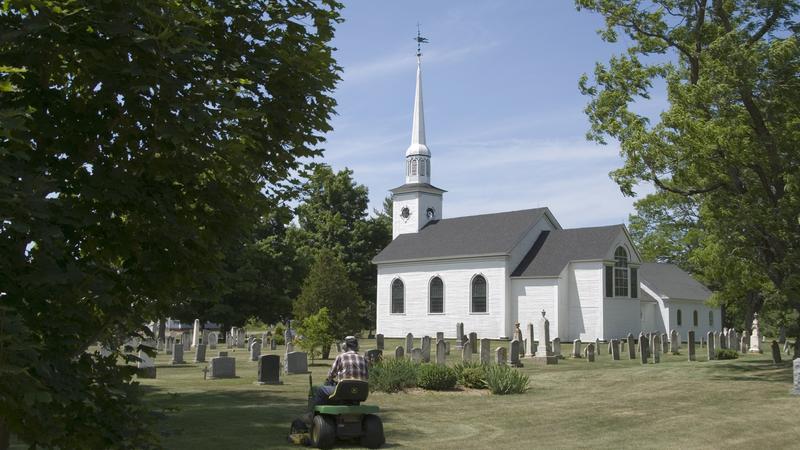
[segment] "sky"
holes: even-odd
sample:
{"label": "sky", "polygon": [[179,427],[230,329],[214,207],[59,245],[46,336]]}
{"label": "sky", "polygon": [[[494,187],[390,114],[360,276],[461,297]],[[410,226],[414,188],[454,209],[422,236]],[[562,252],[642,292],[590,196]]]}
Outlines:
{"label": "sky", "polygon": [[[461,1],[347,1],[334,43],[336,60],[343,67],[342,80],[333,94],[338,103],[322,161],[336,169],[351,168],[355,181],[369,188],[370,210],[380,207],[389,190],[404,183],[404,153],[410,142],[416,70],[416,23],[431,43],[423,46],[422,69],[427,144],[431,152],[431,183],[445,190],[442,213],[445,218],[548,206],[564,228],[626,223],[635,199],[623,196],[608,173],[623,164],[616,143],[603,146],[585,140],[589,122],[583,111],[589,99],[579,93],[578,80],[583,73],[592,73],[595,64],[623,51],[624,47],[603,42],[596,32],[603,25],[600,15],[576,10],[571,0]],[[665,103],[657,93],[651,103],[640,106],[643,111],[657,114]],[[643,185],[638,194],[645,195],[653,189]]]}

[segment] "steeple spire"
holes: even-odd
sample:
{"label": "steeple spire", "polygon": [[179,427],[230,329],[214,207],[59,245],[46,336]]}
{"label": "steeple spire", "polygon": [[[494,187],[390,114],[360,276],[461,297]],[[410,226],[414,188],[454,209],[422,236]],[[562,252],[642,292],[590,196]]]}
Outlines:
{"label": "steeple spire", "polygon": [[406,152],[406,183],[430,183],[430,152],[426,144],[423,103],[421,64],[421,44],[428,42],[427,38],[421,36],[418,23],[418,32],[415,40],[417,43],[417,62],[416,85],[412,125],[411,142]]}

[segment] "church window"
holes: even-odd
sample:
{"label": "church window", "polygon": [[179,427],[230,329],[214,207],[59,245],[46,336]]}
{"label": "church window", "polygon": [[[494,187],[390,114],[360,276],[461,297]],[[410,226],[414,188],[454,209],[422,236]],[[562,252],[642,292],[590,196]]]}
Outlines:
{"label": "church window", "polygon": [[677,312],[677,325],[680,326],[682,325],[682,313],[680,309],[678,309]]}
{"label": "church window", "polygon": [[638,298],[638,269],[631,266],[630,271],[630,298]]}
{"label": "church window", "polygon": [[411,175],[413,176],[417,175],[418,165],[418,161],[416,158],[411,160]]}
{"label": "church window", "polygon": [[427,159],[425,161],[427,175],[430,177],[431,172],[430,171],[430,161],[431,160]]}
{"label": "church window", "polygon": [[614,289],[613,284],[614,280],[613,275],[613,266],[605,266],[605,297],[614,297]]}
{"label": "church window", "polygon": [[486,282],[485,278],[479,274],[472,280],[471,312],[476,313],[484,313],[487,311]]}
{"label": "church window", "polygon": [[411,160],[407,161],[407,176],[411,176]]}
{"label": "church window", "polygon": [[713,315],[713,311],[709,311],[708,316],[709,326],[713,326],[714,324]]}
{"label": "church window", "polygon": [[694,311],[693,312],[693,326],[697,327],[699,322],[698,313],[698,311],[696,310]]}
{"label": "church window", "polygon": [[443,299],[444,294],[443,283],[440,277],[435,277],[430,281],[429,300],[429,313],[443,313]]}
{"label": "church window", "polygon": [[392,284],[391,295],[391,312],[394,314],[400,314],[404,313],[404,286],[403,282],[399,279],[395,279]]}
{"label": "church window", "polygon": [[615,287],[614,291],[614,295],[618,297],[623,297],[628,296],[629,287],[628,272],[628,256],[626,250],[622,247],[618,247],[615,252],[614,279],[614,283]]}
{"label": "church window", "polygon": [[423,159],[421,160],[420,161],[420,168],[419,166],[421,176],[425,176],[426,174],[426,170],[425,160]]}

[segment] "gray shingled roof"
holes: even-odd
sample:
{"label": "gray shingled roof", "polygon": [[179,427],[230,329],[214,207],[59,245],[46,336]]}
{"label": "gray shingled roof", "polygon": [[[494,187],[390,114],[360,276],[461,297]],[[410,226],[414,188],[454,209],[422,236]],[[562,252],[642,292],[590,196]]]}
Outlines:
{"label": "gray shingled roof", "polygon": [[409,260],[429,259],[494,254],[508,254],[528,231],[545,215],[547,208],[534,209],[443,219],[430,222],[417,233],[401,234],[373,259],[374,263]]}
{"label": "gray shingled roof", "polygon": [[707,300],[712,292],[695,279],[688,273],[673,264],[651,263],[643,263],[639,270],[639,276],[641,281],[660,296],[675,299],[698,300]]}
{"label": "gray shingled roof", "polygon": [[613,225],[609,226],[558,230],[542,233],[518,266],[512,273],[511,277],[537,277],[558,276],[566,265],[571,261],[604,259],[615,239],[622,229],[623,225]]}

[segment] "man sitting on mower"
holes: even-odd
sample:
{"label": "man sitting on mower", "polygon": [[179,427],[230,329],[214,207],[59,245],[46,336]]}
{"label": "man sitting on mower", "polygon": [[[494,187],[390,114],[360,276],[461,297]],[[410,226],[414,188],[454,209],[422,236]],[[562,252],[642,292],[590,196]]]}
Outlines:
{"label": "man sitting on mower", "polygon": [[316,389],[310,405],[312,411],[315,406],[326,404],[330,395],[334,392],[336,384],[341,381],[347,379],[368,381],[368,372],[367,363],[364,357],[357,353],[359,346],[357,338],[353,336],[346,336],[344,343],[344,351],[337,356],[329,372],[324,384]]}

